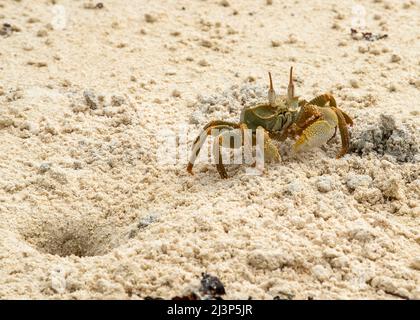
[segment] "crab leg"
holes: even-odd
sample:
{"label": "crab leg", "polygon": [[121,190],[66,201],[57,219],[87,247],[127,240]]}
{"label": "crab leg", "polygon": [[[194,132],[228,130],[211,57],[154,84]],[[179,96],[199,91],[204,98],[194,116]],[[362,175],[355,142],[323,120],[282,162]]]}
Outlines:
{"label": "crab leg", "polygon": [[247,128],[246,124],[240,124],[240,133],[232,131],[227,131],[223,132],[219,135],[217,137],[214,141],[213,148],[213,154],[217,171],[218,171],[222,179],[227,179],[228,177],[223,161],[221,150],[222,147],[228,147],[232,149],[237,149],[244,145],[244,135]]}
{"label": "crab leg", "polygon": [[[240,124],[241,135],[230,132],[224,132],[220,134],[214,142],[213,149],[213,153],[217,169],[222,179],[227,179],[228,177],[223,161],[221,151],[222,146],[233,148],[238,148],[244,145],[245,151],[245,157],[252,154],[252,145],[256,145],[255,136],[249,138],[250,142],[245,139],[246,130],[249,128],[244,124]],[[277,148],[273,143],[269,136],[269,132],[262,127],[260,125],[256,130],[263,130],[264,138],[264,144],[263,148],[264,156],[264,161],[271,162],[280,162],[280,155]],[[235,135],[241,143],[233,144],[231,139],[227,144],[226,139],[230,139]],[[258,164],[254,161],[254,165]]]}
{"label": "crab leg", "polygon": [[194,141],[189,162],[187,166],[187,171],[191,174],[193,174],[192,170],[196,159],[208,135],[212,135],[212,130],[216,129],[219,130],[224,130],[222,129],[229,130],[239,128],[239,124],[230,122],[220,121],[212,121],[205,126],[199,136]]}
{"label": "crab leg", "polygon": [[[222,146],[227,147],[234,149],[244,146],[245,150],[245,157],[252,155],[252,148],[253,140],[252,134],[249,138],[250,142],[245,136],[248,128],[245,124],[241,123],[239,126],[240,132],[239,134],[231,131],[227,132],[223,132],[215,139],[213,147],[213,154],[217,170],[222,179],[227,179],[228,177],[223,161],[221,150]],[[235,141],[240,142],[235,144]]]}
{"label": "crab leg", "polygon": [[237,123],[220,120],[215,120],[210,122],[202,129],[204,130],[208,129],[208,128],[217,126],[221,125],[224,126],[228,126],[236,128],[240,127],[239,126],[239,124]]}
{"label": "crab leg", "polygon": [[213,152],[217,171],[218,171],[221,178],[223,179],[227,179],[228,177],[223,161],[221,152],[221,148],[224,142],[223,140],[223,136],[221,133],[214,142],[213,148]]}
{"label": "crab leg", "polygon": [[331,94],[327,93],[325,94],[323,94],[316,97],[310,101],[309,100],[309,104],[316,105],[320,107],[324,107],[329,101],[329,106],[332,107],[337,107],[337,105],[335,99]]}
{"label": "crab leg", "polygon": [[342,110],[338,108],[336,108],[343,116],[345,120],[345,123],[348,125],[353,126],[353,121],[350,117],[349,115],[348,115]]}
{"label": "crab leg", "polygon": [[309,102],[308,104],[317,105],[315,106],[324,107],[329,101],[329,106],[338,111],[341,112],[344,118],[346,123],[351,126],[353,125],[353,122],[349,115],[348,115],[342,110],[337,108],[337,104],[334,97],[331,94],[327,93],[316,97]]}
{"label": "crab leg", "polygon": [[[347,125],[346,117],[344,116],[344,112],[337,108],[332,108],[336,114],[337,115],[338,125],[340,133],[342,144],[341,151],[337,154],[336,159],[340,158],[346,154],[349,149],[350,140]],[[352,125],[353,123],[349,117],[347,116],[350,120]]]}

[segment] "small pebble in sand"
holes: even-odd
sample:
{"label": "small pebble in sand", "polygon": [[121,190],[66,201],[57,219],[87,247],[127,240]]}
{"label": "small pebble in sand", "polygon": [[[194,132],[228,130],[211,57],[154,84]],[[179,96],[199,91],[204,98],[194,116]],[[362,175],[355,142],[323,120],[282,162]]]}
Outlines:
{"label": "small pebble in sand", "polygon": [[355,79],[351,79],[350,82],[351,87],[354,88],[358,88],[360,87],[359,82]]}
{"label": "small pebble in sand", "polygon": [[111,105],[114,106],[120,106],[124,104],[125,104],[125,100],[124,97],[118,96],[113,95],[111,98]]}
{"label": "small pebble in sand", "polygon": [[294,44],[298,41],[296,35],[293,34],[289,34],[288,39],[284,42],[287,44]]}
{"label": "small pebble in sand", "polygon": [[34,48],[31,44],[27,43],[23,43],[23,45],[22,49],[25,51],[32,51]]}
{"label": "small pebble in sand", "polygon": [[45,37],[49,34],[48,33],[46,30],[42,29],[37,32],[37,37]]}
{"label": "small pebble in sand", "polygon": [[116,43],[116,48],[117,48],[121,49],[126,47],[129,46],[125,43],[118,43],[117,45]]}
{"label": "small pebble in sand", "polygon": [[198,63],[200,66],[204,67],[209,66],[209,64],[205,59],[201,59]]}
{"label": "small pebble in sand", "polygon": [[289,218],[292,225],[298,229],[302,229],[304,228],[306,224],[306,220],[303,218],[299,216],[293,216]]}
{"label": "small pebble in sand", "polygon": [[396,84],[390,84],[388,87],[389,92],[396,92],[398,89]]}
{"label": "small pebble in sand", "polygon": [[272,47],[279,47],[281,43],[279,42],[281,41],[276,40],[272,40],[271,43]]}
{"label": "small pebble in sand", "polygon": [[315,277],[320,281],[324,281],[329,279],[330,275],[330,271],[328,269],[321,265],[316,265],[312,268],[312,272]]}
{"label": "small pebble in sand", "polygon": [[0,129],[1,129],[13,126],[15,125],[15,123],[12,119],[6,118],[0,118]]}
{"label": "small pebble in sand", "polygon": [[84,9],[100,9],[104,8],[104,6],[102,2],[100,2],[95,4],[93,3],[87,3],[83,5]]}
{"label": "small pebble in sand", "polygon": [[318,191],[325,193],[332,191],[334,187],[334,182],[332,177],[331,176],[323,175],[325,176],[320,176],[317,181],[316,184]]}
{"label": "small pebble in sand", "polygon": [[89,91],[90,90],[85,90],[83,93],[83,94],[85,101],[86,105],[88,105],[92,110],[97,109],[97,101],[96,97],[93,92]]}
{"label": "small pebble in sand", "polygon": [[411,263],[410,266],[412,269],[419,270],[420,272],[420,256],[416,257]]}
{"label": "small pebble in sand", "polygon": [[413,5],[416,3],[413,1],[408,1],[410,2],[406,2],[402,5],[403,9],[408,9]]}
{"label": "small pebble in sand", "polygon": [[391,58],[391,62],[393,63],[397,63],[397,62],[401,61],[401,57],[396,54],[392,54]]}
{"label": "small pebble in sand", "polygon": [[105,96],[100,94],[97,98],[99,103],[103,104],[105,101]]}
{"label": "small pebble in sand", "polygon": [[45,173],[51,169],[51,164],[49,163],[44,163],[40,165],[39,169],[39,173],[43,174],[44,173]]}
{"label": "small pebble in sand", "polygon": [[0,28],[0,36],[9,37],[16,29],[15,27],[8,23],[3,23],[2,28]]}
{"label": "small pebble in sand", "polygon": [[352,32],[351,36],[353,40],[358,40],[358,41],[363,39],[363,35],[360,33],[354,33]]}
{"label": "small pebble in sand", "polygon": [[66,285],[65,272],[63,268],[62,267],[58,267],[53,270],[50,275],[51,280],[50,285],[52,290],[57,293],[62,294],[66,291]]}
{"label": "small pebble in sand", "polygon": [[415,79],[417,80],[413,79],[410,79],[409,82],[409,84],[415,86],[416,88],[420,88],[420,79]]}
{"label": "small pebble in sand", "polygon": [[218,3],[222,6],[225,7],[229,7],[230,5],[228,1],[226,0],[222,0]]}
{"label": "small pebble in sand", "polygon": [[150,225],[156,221],[157,221],[157,214],[153,213],[152,214],[148,214],[148,215],[140,219],[137,225],[137,228],[140,229],[144,228]]}
{"label": "small pebble in sand", "polygon": [[273,0],[266,0],[266,5],[272,5],[273,4]]}
{"label": "small pebble in sand", "polygon": [[340,29],[340,25],[336,22],[334,22],[331,27],[331,28],[335,30],[339,30]]}
{"label": "small pebble in sand", "polygon": [[176,75],[176,70],[174,69],[168,69],[167,71],[166,69],[165,75],[171,76]]}
{"label": "small pebble in sand", "polygon": [[144,17],[146,22],[149,23],[153,23],[157,22],[157,18],[154,16],[150,14],[145,14]]}
{"label": "small pebble in sand", "polygon": [[203,122],[204,121],[204,117],[202,112],[198,111],[194,111],[190,116],[189,121],[190,124],[199,124]]}
{"label": "small pebble in sand", "polygon": [[385,3],[383,7],[384,7],[384,9],[388,10],[392,10],[393,8],[391,4],[387,3]]}
{"label": "small pebble in sand", "polygon": [[358,49],[359,52],[364,54],[364,53],[368,52],[369,49],[368,48],[366,45],[362,45],[364,46],[359,46]]}
{"label": "small pebble in sand", "polygon": [[200,44],[202,46],[207,48],[211,48],[212,46],[212,42],[208,40],[205,39],[201,41]]}
{"label": "small pebble in sand", "polygon": [[354,190],[360,187],[368,187],[370,186],[372,182],[372,178],[370,176],[366,175],[361,175],[353,174],[354,173],[350,174],[349,175],[347,178],[346,184],[349,189]]}
{"label": "small pebble in sand", "polygon": [[375,49],[370,50],[370,54],[375,55],[377,56],[381,54],[381,51],[377,48],[373,48]]}
{"label": "small pebble in sand", "polygon": [[182,97],[181,96],[181,92],[179,90],[175,89],[172,91],[172,96],[176,98]]}
{"label": "small pebble in sand", "polygon": [[209,274],[202,273],[202,277],[201,282],[201,286],[199,290],[203,295],[208,296],[215,297],[226,294],[224,286],[220,280],[216,277]]}
{"label": "small pebble in sand", "polygon": [[73,163],[73,168],[74,170],[78,170],[82,169],[82,162],[81,162],[77,160],[76,159]]}
{"label": "small pebble in sand", "polygon": [[31,24],[33,23],[37,23],[41,21],[37,18],[31,17],[27,19],[27,23]]}
{"label": "small pebble in sand", "polygon": [[46,30],[49,31],[54,31],[54,26],[50,23],[49,23],[45,25]]}
{"label": "small pebble in sand", "polygon": [[28,61],[27,63],[28,65],[38,67],[38,68],[47,67],[48,64],[46,62],[42,62]]}
{"label": "small pebble in sand", "polygon": [[304,187],[303,188],[303,184],[300,181],[296,180],[287,185],[287,192],[293,195],[298,193],[302,191]]}
{"label": "small pebble in sand", "polygon": [[338,13],[335,17],[335,19],[339,20],[343,20],[345,17],[345,15],[341,13]]}

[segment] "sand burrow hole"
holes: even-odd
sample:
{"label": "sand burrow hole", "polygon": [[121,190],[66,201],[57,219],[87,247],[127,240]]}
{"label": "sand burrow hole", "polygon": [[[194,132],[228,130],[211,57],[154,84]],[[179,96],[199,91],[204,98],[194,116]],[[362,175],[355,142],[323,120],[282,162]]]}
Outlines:
{"label": "sand burrow hole", "polygon": [[125,240],[124,232],[120,232],[120,228],[117,228],[108,222],[99,222],[98,217],[90,217],[86,218],[76,217],[62,216],[60,217],[53,217],[47,220],[32,223],[27,229],[22,232],[24,239],[30,244],[42,252],[63,257],[72,256],[84,257],[99,256],[106,254]]}

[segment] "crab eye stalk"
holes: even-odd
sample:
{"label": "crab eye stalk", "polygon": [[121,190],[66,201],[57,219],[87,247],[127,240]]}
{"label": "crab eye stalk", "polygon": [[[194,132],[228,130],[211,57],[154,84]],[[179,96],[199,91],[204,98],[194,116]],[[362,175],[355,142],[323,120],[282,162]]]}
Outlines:
{"label": "crab eye stalk", "polygon": [[274,90],[272,80],[271,74],[272,73],[268,72],[269,76],[269,80],[270,84],[268,92],[268,97],[269,103],[271,107],[275,107],[276,98],[276,94]]}
{"label": "crab eye stalk", "polygon": [[291,67],[290,70],[289,82],[287,94],[289,100],[292,100],[294,97],[294,92],[293,75],[293,67]]}

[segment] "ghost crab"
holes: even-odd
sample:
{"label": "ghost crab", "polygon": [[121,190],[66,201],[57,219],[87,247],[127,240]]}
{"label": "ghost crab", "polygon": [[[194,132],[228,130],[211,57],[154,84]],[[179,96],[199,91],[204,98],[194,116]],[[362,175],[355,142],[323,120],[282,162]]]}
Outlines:
{"label": "ghost crab", "polygon": [[255,146],[255,134],[258,129],[262,129],[264,134],[264,158],[269,161],[280,161],[280,154],[271,139],[282,141],[288,138],[297,138],[293,146],[293,151],[298,152],[321,146],[334,138],[338,127],[340,132],[342,146],[336,157],[339,158],[346,154],[349,148],[349,138],[348,125],[352,126],[353,122],[349,115],[337,107],[335,99],[331,94],[327,93],[318,96],[308,102],[294,95],[293,68],[291,66],[287,95],[276,95],[273,86],[272,77],[269,71],[268,103],[262,103],[244,108],[241,113],[239,123],[217,120],[209,122],[195,140],[192,147],[192,151],[187,168],[188,173],[192,174],[194,163],[208,135],[214,135],[214,131],[217,131],[213,150],[216,161],[216,167],[221,177],[225,179],[228,177],[221,155],[220,148],[224,146],[232,148],[237,147],[232,144],[232,135],[241,141],[240,146],[245,146],[245,130],[252,129],[252,142]]}

